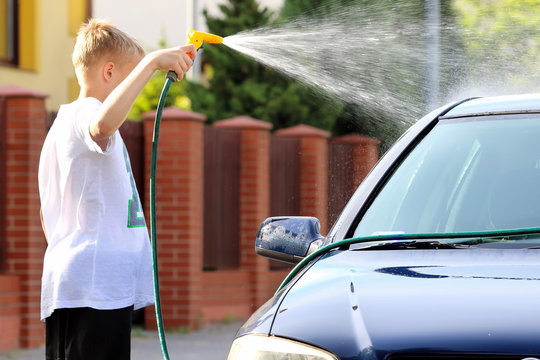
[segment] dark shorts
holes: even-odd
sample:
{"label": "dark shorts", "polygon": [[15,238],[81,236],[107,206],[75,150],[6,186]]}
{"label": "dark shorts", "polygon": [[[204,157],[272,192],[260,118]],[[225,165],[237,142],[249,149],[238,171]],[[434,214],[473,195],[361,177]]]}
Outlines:
{"label": "dark shorts", "polygon": [[112,310],[98,310],[90,308],[82,308],[60,309],[55,310],[51,316],[46,319],[46,360],[97,360],[129,360],[131,347],[131,329],[133,306],[127,308]]}

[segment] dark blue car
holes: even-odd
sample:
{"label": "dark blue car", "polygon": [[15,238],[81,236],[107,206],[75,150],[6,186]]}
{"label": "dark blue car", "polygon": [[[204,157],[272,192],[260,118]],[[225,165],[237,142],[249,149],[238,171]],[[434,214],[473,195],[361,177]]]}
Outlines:
{"label": "dark blue car", "polygon": [[508,97],[470,99],[438,109],[420,120],[405,133],[379,162],[360,186],[326,237],[320,236],[317,219],[304,217],[270,218],[262,224],[256,239],[256,252],[262,255],[298,264],[271,299],[258,310],[240,329],[230,351],[229,360],[246,359],[307,359],[312,360],[335,359],[349,360],[358,359],[522,359],[540,357],[540,94]]}

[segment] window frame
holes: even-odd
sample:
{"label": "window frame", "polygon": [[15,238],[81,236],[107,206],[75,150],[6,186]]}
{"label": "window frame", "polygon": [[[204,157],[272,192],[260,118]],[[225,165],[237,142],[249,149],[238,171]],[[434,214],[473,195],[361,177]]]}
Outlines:
{"label": "window frame", "polygon": [[[0,66],[9,66],[18,67],[19,63],[19,0],[4,0],[6,7],[6,19],[11,18],[11,29],[7,29],[8,23],[6,20],[6,32],[5,36],[6,46],[12,52],[12,56],[0,57]],[[10,10],[7,5],[11,4],[12,6]]]}

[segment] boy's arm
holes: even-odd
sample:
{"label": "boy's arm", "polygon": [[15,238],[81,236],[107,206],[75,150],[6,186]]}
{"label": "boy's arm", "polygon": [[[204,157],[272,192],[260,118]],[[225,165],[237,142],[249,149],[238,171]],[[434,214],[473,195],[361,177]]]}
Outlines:
{"label": "boy's arm", "polygon": [[43,219],[43,215],[41,207],[40,209],[40,215],[41,223],[46,242],[48,243],[48,239],[44,223]]}
{"label": "boy's arm", "polygon": [[172,70],[176,72],[178,76],[178,82],[182,79],[184,74],[189,70],[192,64],[192,58],[196,53],[195,45],[187,45],[178,48],[159,50],[146,55],[131,72],[110,94],[103,103],[102,111],[100,115],[90,126],[90,134],[92,138],[101,148],[105,150],[110,136],[122,125],[130,111],[136,99],[155,71],[160,70],[165,71]]}

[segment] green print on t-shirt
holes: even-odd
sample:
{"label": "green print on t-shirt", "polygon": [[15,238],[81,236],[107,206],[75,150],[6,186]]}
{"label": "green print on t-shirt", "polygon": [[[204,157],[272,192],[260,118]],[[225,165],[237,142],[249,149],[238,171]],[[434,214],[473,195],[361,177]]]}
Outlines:
{"label": "green print on t-shirt", "polygon": [[142,207],[134,178],[132,172],[130,162],[129,155],[124,144],[123,149],[124,157],[126,168],[130,178],[130,182],[132,190],[132,196],[128,203],[128,217],[127,226],[128,228],[141,227],[146,226],[145,220]]}

